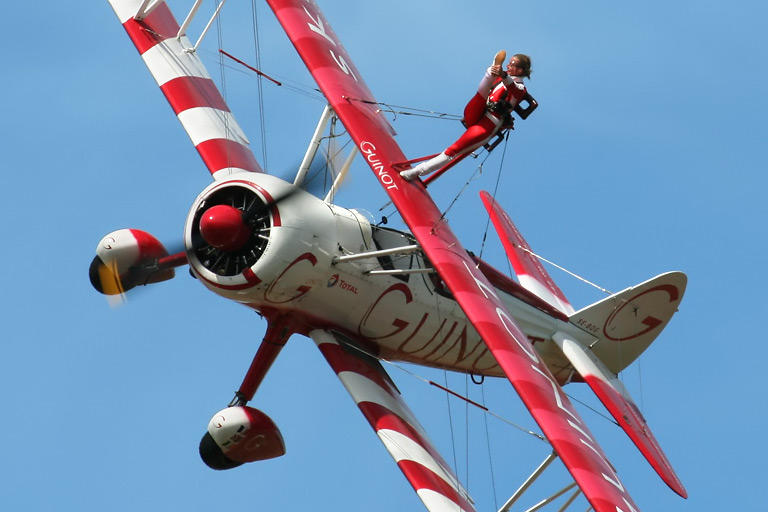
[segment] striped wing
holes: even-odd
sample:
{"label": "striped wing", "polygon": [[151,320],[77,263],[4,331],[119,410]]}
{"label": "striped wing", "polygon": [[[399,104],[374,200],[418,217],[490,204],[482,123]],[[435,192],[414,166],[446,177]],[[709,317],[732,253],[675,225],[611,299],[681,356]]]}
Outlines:
{"label": "striped wing", "polygon": [[406,404],[378,361],[361,353],[355,354],[354,349],[343,348],[343,341],[326,331],[317,330],[309,333],[331,366],[402,471],[428,510],[432,512],[467,512],[475,510],[467,493],[460,485],[456,476],[434,447],[416,418]]}
{"label": "striped wing", "polygon": [[181,123],[214,179],[220,179],[234,173],[243,171],[263,172],[249,147],[249,142],[236,121],[200,59],[194,52],[186,51],[192,46],[186,36],[178,38],[179,26],[167,5],[163,2],[141,21],[134,18],[143,4],[143,0],[109,0],[116,14]]}

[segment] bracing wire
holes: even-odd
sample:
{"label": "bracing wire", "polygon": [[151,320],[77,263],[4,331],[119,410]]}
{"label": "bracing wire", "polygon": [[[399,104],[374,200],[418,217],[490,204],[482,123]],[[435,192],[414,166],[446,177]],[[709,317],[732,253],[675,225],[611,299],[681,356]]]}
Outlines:
{"label": "bracing wire", "polygon": [[[497,497],[497,492],[495,482],[495,475],[492,456],[492,452],[488,422],[488,415],[483,415],[484,421],[486,445],[488,454],[488,462],[494,501],[494,509],[498,510],[499,508]],[[482,403],[485,407],[486,402],[485,395],[485,386],[481,386]]]}
{"label": "bracing wire", "polygon": [[[453,464],[454,470],[458,477],[458,466],[456,445],[455,438],[455,433],[453,423],[453,418],[450,398],[450,394],[446,393],[446,401],[448,412],[449,427],[451,436],[451,442],[453,458]],[[448,388],[447,375],[447,370],[443,370],[443,375],[446,389]]]}
{"label": "bracing wire", "polygon": [[[258,99],[261,137],[262,151],[262,158],[265,169],[268,169],[267,143],[264,104],[263,79],[261,75],[257,75]],[[252,0],[252,26],[254,42],[254,49],[256,66],[259,70],[261,67],[261,50],[260,45],[258,16],[256,0]]]}
{"label": "bracing wire", "polygon": [[[611,291],[592,282],[581,276],[535,253],[529,249],[516,244],[517,248],[527,253],[533,257],[550,265],[595,288],[609,295],[614,294]],[[501,159],[492,196],[495,199],[497,195],[500,182],[501,172],[506,154],[509,137],[508,131],[505,141]],[[482,258],[489,230],[490,222],[490,213],[486,220],[486,224],[479,254],[479,258]]]}
{"label": "bracing wire", "polygon": [[485,162],[490,156],[490,152],[487,152],[486,155],[482,161],[478,166],[475,171],[467,180],[462,187],[455,196],[447,208],[443,211],[441,216],[436,222],[436,224],[443,220],[447,215],[458,200],[463,194],[471,182],[479,178],[482,174],[483,166]]}
{"label": "bracing wire", "polygon": [[[227,100],[227,96],[226,77],[224,69],[224,64],[223,57],[219,54],[218,61],[222,93],[225,103]],[[223,47],[223,30],[221,20],[221,16],[215,16],[216,20],[216,24],[217,40],[219,47]],[[228,135],[230,131],[229,120],[226,116],[224,119],[225,127],[225,131]],[[215,12],[219,10],[220,5],[220,1],[216,2]]]}
{"label": "bracing wire", "polygon": [[[505,418],[494,412],[487,407],[472,400],[444,386],[417,374],[409,370],[404,367],[386,359],[379,359],[381,362],[386,363],[410,376],[439,389],[455,397],[468,402],[470,404],[482,410],[487,415],[489,415],[516,429],[537,439],[545,443],[549,444],[549,442],[545,437],[510,420]],[[366,355],[367,352],[357,349]],[[367,354],[372,357],[376,357],[369,354]]]}
{"label": "bracing wire", "polygon": [[547,263],[560,270],[585,283],[609,295],[613,295],[613,292],[590,281],[547,259],[520,245],[516,245],[516,247],[536,258]]}
{"label": "bracing wire", "polygon": [[[469,466],[470,454],[470,438],[469,403],[465,401],[465,456],[465,478],[466,486],[470,487],[470,470]],[[464,392],[465,396],[469,396],[469,375],[465,373],[465,388]]]}
{"label": "bracing wire", "polygon": [[[498,170],[496,178],[493,194],[494,199],[496,198],[500,182],[501,172],[504,162],[509,139],[509,130],[506,135],[501,159]],[[489,212],[487,219],[480,250],[479,253],[479,258],[482,259],[482,257],[487,239],[489,229],[490,219],[490,214]]]}
{"label": "bracing wire", "polygon": [[462,116],[454,114],[442,113],[437,111],[404,106],[393,105],[383,102],[367,100],[355,98],[348,98],[349,100],[382,107],[379,111],[385,111],[391,113],[395,119],[398,114],[403,115],[455,121],[462,119]]}

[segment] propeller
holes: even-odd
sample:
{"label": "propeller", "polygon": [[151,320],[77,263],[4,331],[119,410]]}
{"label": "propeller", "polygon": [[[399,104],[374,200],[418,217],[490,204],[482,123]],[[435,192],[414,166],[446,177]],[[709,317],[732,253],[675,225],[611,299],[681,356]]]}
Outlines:
{"label": "propeller", "polygon": [[109,301],[114,305],[125,301],[126,292],[137,287],[168,280],[175,276],[175,268],[187,264],[186,250],[193,252],[205,268],[219,275],[237,275],[254,264],[266,249],[272,224],[271,215],[277,211],[278,205],[302,190],[317,196],[325,193],[328,182],[321,177],[328,164],[322,158],[323,162],[313,162],[303,187],[290,187],[274,197],[264,192],[263,197],[247,187],[225,186],[211,193],[202,203],[193,220],[190,247],[180,247],[171,253],[152,234],[136,229],[123,229],[110,233],[101,240],[89,269],[90,282],[97,291],[110,297],[119,297],[120,301]]}
{"label": "propeller", "polygon": [[96,290],[105,295],[121,297],[123,303],[126,292],[138,286],[169,280],[175,276],[175,268],[186,263],[186,257],[183,251],[172,254],[153,236],[147,232],[135,229],[121,229],[106,235],[97,246],[96,255],[92,261],[89,270],[90,282]]}

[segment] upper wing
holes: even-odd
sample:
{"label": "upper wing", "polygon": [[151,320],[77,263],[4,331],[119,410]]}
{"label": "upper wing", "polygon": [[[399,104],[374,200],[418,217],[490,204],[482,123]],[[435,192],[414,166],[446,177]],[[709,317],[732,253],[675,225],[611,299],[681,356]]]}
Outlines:
{"label": "upper wing", "polygon": [[310,0],[268,0],[288,35],[329,101],[409,227],[503,370],[588,499],[597,512],[623,512],[636,511],[637,507],[619,480],[610,464],[567,398],[487,280],[477,268],[450,229],[424,187],[417,182],[409,183],[400,178],[393,165],[406,159],[394,140],[392,132],[370,106],[357,100],[373,101],[372,96],[316,4]]}
{"label": "upper wing", "polygon": [[349,56],[313,0],[267,0],[272,9],[329,102],[385,188],[397,189],[402,183],[397,172],[392,169],[392,163],[405,161],[405,157],[393,137],[394,131],[376,107],[375,100]]}
{"label": "upper wing", "polygon": [[574,309],[563,293],[541,264],[538,259],[533,256],[529,246],[507,214],[493,197],[485,191],[481,191],[480,195],[489,213],[507,254],[521,285],[561,311],[569,315],[574,314]]}
{"label": "upper wing", "polygon": [[356,353],[328,331],[316,330],[309,333],[339,378],[417,493],[428,510],[434,512],[475,512],[468,495],[449,466],[437,451],[419,423],[378,361],[360,352]]}
{"label": "upper wing", "polygon": [[203,64],[194,52],[184,51],[192,46],[185,35],[178,39],[179,26],[167,5],[163,2],[141,21],[134,18],[143,4],[143,0],[109,0],[115,12],[173,109],[213,177],[219,179],[240,171],[263,172],[249,147],[249,142],[234,118]]}

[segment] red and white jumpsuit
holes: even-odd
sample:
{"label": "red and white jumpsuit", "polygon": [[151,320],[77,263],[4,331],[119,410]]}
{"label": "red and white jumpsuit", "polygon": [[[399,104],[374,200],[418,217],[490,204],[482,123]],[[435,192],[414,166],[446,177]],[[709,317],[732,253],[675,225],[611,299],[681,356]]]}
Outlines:
{"label": "red and white jumpsuit", "polygon": [[[442,153],[431,159],[401,173],[404,178],[409,179],[428,174],[440,168],[457,156],[473,151],[488,142],[502,128],[506,114],[512,110],[523,98],[526,94],[526,89],[522,77],[508,76],[501,78],[493,76],[489,67],[479,85],[477,92],[465,107],[464,114],[464,122],[467,127],[465,133]],[[506,105],[499,102],[508,102]]]}

